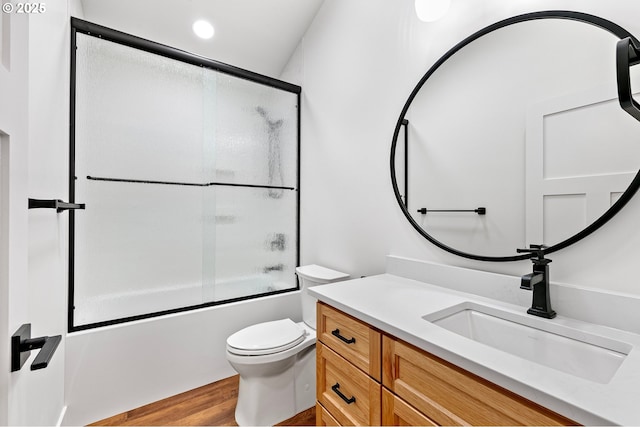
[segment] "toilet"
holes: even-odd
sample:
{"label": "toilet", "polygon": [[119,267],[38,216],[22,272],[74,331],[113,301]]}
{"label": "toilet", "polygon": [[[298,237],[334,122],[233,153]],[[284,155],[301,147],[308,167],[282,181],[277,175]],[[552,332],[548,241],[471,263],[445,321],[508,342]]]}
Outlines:
{"label": "toilet", "polygon": [[295,322],[290,319],[283,319],[251,325],[235,333],[228,337],[226,355],[231,366],[238,372],[240,379],[238,398],[235,414],[235,419],[239,426],[273,425],[315,405],[315,387],[316,299],[307,294],[308,287],[345,280],[350,277],[346,274],[316,265],[308,265],[295,268],[301,290],[303,322]]}

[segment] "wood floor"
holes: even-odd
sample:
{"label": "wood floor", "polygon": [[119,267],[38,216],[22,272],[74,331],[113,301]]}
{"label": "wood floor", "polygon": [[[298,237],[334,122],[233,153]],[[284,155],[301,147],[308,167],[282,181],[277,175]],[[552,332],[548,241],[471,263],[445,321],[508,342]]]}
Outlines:
{"label": "wood floor", "polygon": [[[108,418],[91,424],[93,426],[232,426],[236,426],[234,415],[238,392],[239,377],[237,375],[232,377],[194,389]],[[303,426],[315,425],[315,409],[313,407],[277,425]]]}

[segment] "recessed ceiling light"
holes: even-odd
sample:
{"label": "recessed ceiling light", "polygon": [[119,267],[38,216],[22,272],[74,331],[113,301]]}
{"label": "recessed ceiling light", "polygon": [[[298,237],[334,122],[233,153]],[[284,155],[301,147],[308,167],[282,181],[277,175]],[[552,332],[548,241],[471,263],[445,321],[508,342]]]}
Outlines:
{"label": "recessed ceiling light", "polygon": [[445,15],[449,8],[450,0],[415,0],[415,7],[416,13],[419,19],[424,22],[432,22],[436,21]]}
{"label": "recessed ceiling light", "polygon": [[195,34],[199,37],[205,39],[210,39],[214,34],[214,27],[208,22],[204,20],[199,20],[194,23],[192,27]]}

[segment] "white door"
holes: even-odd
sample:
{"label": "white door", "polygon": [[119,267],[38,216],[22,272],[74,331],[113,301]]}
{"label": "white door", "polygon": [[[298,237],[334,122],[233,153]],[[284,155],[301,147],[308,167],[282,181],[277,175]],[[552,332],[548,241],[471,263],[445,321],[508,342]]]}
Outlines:
{"label": "white door", "polygon": [[[17,13],[18,4],[0,1],[3,7],[0,17],[0,239],[0,425],[56,425],[62,413],[64,404],[64,342],[59,346],[46,369],[34,370],[29,369],[39,350],[32,351],[30,357],[19,371],[10,372],[10,337],[23,324],[31,323],[33,339],[42,336],[60,335],[64,338],[65,331],[60,329],[59,317],[65,315],[57,308],[51,311],[43,310],[43,299],[50,296],[41,292],[47,288],[47,283],[34,284],[34,276],[31,272],[33,262],[38,263],[39,255],[35,250],[33,243],[38,237],[33,230],[34,215],[27,208],[29,195],[29,146],[32,123],[30,123],[31,82],[35,71],[47,74],[47,70],[30,70],[30,38],[34,29],[43,26],[44,19],[23,13]],[[41,251],[51,250],[40,246]]]}

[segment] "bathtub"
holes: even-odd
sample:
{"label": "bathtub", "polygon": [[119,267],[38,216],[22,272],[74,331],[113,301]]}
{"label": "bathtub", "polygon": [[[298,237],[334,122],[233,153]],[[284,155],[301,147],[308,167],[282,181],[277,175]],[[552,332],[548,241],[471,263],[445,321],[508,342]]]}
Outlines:
{"label": "bathtub", "polygon": [[[259,298],[248,299],[124,323],[70,333],[65,336],[65,398],[66,410],[62,425],[85,425],[236,374],[226,359],[226,340],[229,335],[249,325],[284,318],[301,321],[300,291],[273,294]],[[222,298],[239,298],[257,290],[266,292],[294,286],[290,283],[270,282],[260,276],[251,278],[243,277],[218,282],[217,297]],[[144,293],[127,293],[131,302],[138,300],[170,300],[174,303],[190,291],[202,298],[202,288],[194,285]],[[112,314],[127,315],[128,311],[117,304],[125,304],[124,294],[103,299],[99,302],[109,306]]]}
{"label": "bathtub", "polygon": [[147,290],[135,290],[84,298],[76,297],[76,304],[74,312],[74,325],[79,326],[129,317],[200,305],[212,302],[219,302],[247,297],[247,296],[268,294],[272,292],[295,288],[296,284],[276,280],[268,274],[256,274],[256,275],[219,279],[213,284],[204,286],[200,283],[186,284]]}

